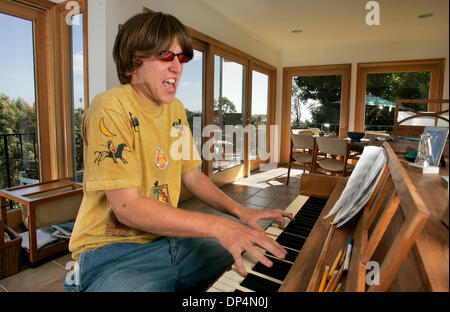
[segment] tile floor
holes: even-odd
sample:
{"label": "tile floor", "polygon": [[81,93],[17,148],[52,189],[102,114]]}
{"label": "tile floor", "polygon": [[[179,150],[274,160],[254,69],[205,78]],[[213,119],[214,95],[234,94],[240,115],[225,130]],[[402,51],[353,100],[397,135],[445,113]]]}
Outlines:
{"label": "tile floor", "polygon": [[[257,209],[263,209],[286,208],[289,204],[299,193],[299,189],[301,170],[291,170],[290,184],[286,187],[286,168],[278,168],[265,172],[256,172],[247,178],[236,181],[223,187],[222,190],[232,198],[242,204]],[[0,280],[0,292],[63,292],[62,285],[67,274],[66,264],[72,260],[69,253],[66,252],[30,267],[25,258],[18,273]],[[234,218],[218,212],[196,199],[192,199],[179,204],[183,208],[213,214],[222,215],[228,218]],[[268,225],[271,221],[266,221],[259,224],[264,227]]]}

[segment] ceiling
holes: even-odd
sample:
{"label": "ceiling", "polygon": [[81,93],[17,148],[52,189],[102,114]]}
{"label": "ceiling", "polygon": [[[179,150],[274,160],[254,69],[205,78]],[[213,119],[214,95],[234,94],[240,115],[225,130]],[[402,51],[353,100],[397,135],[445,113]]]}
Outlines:
{"label": "ceiling", "polygon": [[[367,0],[198,0],[227,18],[249,33],[254,38],[278,51],[302,49],[309,46],[320,47],[343,46],[354,44],[381,42],[420,40],[432,37],[448,37],[449,31],[449,0],[378,0],[380,16],[380,26],[370,26],[366,24],[366,15],[370,13],[371,9],[365,10]],[[418,18],[418,16],[427,13],[433,13],[432,18]],[[301,29],[301,33],[291,33],[295,29]]]}

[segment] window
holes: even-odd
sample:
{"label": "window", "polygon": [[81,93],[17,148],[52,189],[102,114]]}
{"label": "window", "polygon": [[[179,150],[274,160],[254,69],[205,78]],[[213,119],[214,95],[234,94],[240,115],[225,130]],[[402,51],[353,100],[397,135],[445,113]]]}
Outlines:
{"label": "window", "polygon": [[330,65],[295,67],[288,67],[283,69],[283,96],[280,163],[287,163],[289,158],[290,134],[291,127],[297,128],[302,127],[318,128],[341,137],[345,137],[348,130],[349,122],[348,118],[349,106],[351,64],[343,64],[341,65]]}
{"label": "window", "polygon": [[[251,109],[251,124],[256,128],[251,132],[250,145],[250,159],[253,160],[258,159],[261,153],[267,152],[267,134],[269,99],[269,75],[252,69],[252,91],[255,90],[252,94]],[[265,146],[260,146],[262,142],[266,142]]]}
{"label": "window", "polygon": [[189,123],[195,144],[199,153],[201,153],[202,149],[203,110],[204,94],[204,87],[203,89],[204,81],[204,52],[196,49],[194,49],[194,56],[191,61],[183,65],[183,72],[177,92],[177,97],[184,105],[188,122]]}
{"label": "window", "polygon": [[69,28],[70,32],[70,44],[71,68],[72,98],[72,142],[73,164],[74,180],[81,183],[83,179],[83,143],[81,135],[82,120],[86,106],[85,91],[85,85],[84,78],[85,74],[84,69],[84,53],[83,30],[83,14],[82,13],[72,16],[72,24]]}
{"label": "window", "polygon": [[[70,5],[66,9],[67,2],[56,3],[46,0],[22,0],[20,1],[0,1],[0,39],[2,43],[0,54],[1,69],[0,76],[0,114],[2,114],[0,121],[0,187],[6,187],[73,177],[74,165],[72,147],[72,104],[76,102],[71,98],[80,92],[84,94],[80,98],[87,99],[86,44],[85,36],[80,44],[80,34],[86,32],[86,22],[87,14],[85,0],[70,1]],[[78,68],[75,64],[79,50],[83,50],[83,80],[77,80]],[[78,27],[70,27],[66,17],[71,17],[75,11],[81,12]],[[82,91],[78,90],[79,82],[85,87]],[[78,103],[73,107],[78,110]],[[15,114],[11,113],[10,109],[15,110]],[[77,10],[73,10],[75,4]],[[13,210],[13,214],[18,212]]]}
{"label": "window", "polygon": [[[401,99],[407,100],[420,99],[442,99],[444,58],[432,60],[364,63],[358,64],[357,75],[356,103],[355,112],[355,131],[361,131],[368,130],[392,132],[394,124],[396,100]],[[415,110],[434,111],[435,107],[427,107],[409,103],[410,107]]]}
{"label": "window", "polygon": [[245,74],[245,67],[238,63],[227,59],[219,55],[215,55],[214,62],[214,124],[220,127],[222,131],[221,136],[215,143],[213,169],[215,173],[244,163],[244,142],[243,138],[244,118],[244,108],[245,96],[244,92]]}
{"label": "window", "polygon": [[328,135],[337,136],[340,132],[340,122],[342,75],[322,75],[318,76],[297,76],[292,79],[291,120],[291,128],[296,129],[313,128],[317,128],[323,131]]}
{"label": "window", "polygon": [[39,170],[38,137],[37,132],[36,105],[35,56],[33,50],[35,44],[33,34],[34,21],[21,17],[0,13],[0,39],[3,47],[0,51],[0,104],[0,188],[36,183],[40,181]]}

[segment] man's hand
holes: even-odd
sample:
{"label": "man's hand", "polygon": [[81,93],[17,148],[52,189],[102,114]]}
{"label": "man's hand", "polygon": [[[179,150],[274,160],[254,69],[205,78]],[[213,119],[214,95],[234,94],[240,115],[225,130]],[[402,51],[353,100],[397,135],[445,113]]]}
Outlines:
{"label": "man's hand", "polygon": [[241,207],[239,213],[239,217],[241,221],[250,226],[256,230],[264,232],[264,229],[257,223],[262,219],[276,219],[279,225],[279,229],[284,229],[285,221],[284,217],[288,218],[293,221],[294,217],[292,214],[280,209],[267,210],[263,210],[253,209],[245,207]]}
{"label": "man's hand", "polygon": [[261,231],[255,230],[236,222],[226,219],[217,226],[216,238],[222,246],[228,250],[234,258],[236,266],[240,275],[246,276],[247,272],[244,266],[242,258],[242,253],[246,251],[267,267],[270,267],[274,264],[258,250],[255,246],[260,246],[280,259],[284,259],[287,253],[285,249],[281,245]]}

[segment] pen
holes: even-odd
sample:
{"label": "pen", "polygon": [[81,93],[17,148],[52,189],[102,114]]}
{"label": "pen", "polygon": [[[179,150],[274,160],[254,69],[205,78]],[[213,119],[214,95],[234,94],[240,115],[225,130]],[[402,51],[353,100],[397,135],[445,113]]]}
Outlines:
{"label": "pen", "polygon": [[343,253],[343,249],[341,249],[338,254],[329,272],[329,278],[331,278],[333,273],[337,267],[338,264],[341,257]]}
{"label": "pen", "polygon": [[323,290],[324,290],[327,279],[328,274],[330,267],[327,265],[325,268],[325,270],[320,284],[318,292],[323,292]]}
{"label": "pen", "polygon": [[346,256],[344,264],[344,273],[346,273],[348,272],[350,260],[352,247],[353,243],[353,241],[352,237],[350,237],[347,245],[347,249]]}

